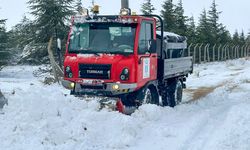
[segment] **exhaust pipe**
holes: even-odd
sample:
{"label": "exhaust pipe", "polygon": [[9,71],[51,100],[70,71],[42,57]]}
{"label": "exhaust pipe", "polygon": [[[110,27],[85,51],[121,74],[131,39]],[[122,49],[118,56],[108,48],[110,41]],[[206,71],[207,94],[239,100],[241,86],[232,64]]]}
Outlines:
{"label": "exhaust pipe", "polygon": [[129,9],[129,0],[121,0],[121,9],[125,9],[123,8],[128,9]]}

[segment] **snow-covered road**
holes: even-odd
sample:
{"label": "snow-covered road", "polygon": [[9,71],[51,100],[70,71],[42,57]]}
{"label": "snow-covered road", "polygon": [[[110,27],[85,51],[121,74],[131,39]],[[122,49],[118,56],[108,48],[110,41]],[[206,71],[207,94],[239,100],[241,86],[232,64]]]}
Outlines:
{"label": "snow-covered road", "polygon": [[99,105],[94,99],[90,101],[80,100],[72,96],[68,95],[69,92],[56,84],[48,86],[41,82],[42,78],[37,78],[31,73],[39,67],[22,66],[6,67],[0,73],[0,88],[5,95],[9,100],[9,104],[1,111],[5,114],[0,115],[0,150],[91,150],[168,150],[245,150],[250,150],[250,60],[242,59],[224,62],[203,64],[195,66],[194,73],[188,78],[187,87],[185,91],[183,104],[173,108],[148,105],[141,106],[135,113],[129,116],[105,109],[99,110]]}

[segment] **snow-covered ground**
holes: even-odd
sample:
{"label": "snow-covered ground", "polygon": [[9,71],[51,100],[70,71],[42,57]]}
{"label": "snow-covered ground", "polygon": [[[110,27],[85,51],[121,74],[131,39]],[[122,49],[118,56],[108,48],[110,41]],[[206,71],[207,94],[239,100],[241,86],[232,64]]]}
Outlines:
{"label": "snow-covered ground", "polygon": [[9,105],[4,107],[0,116],[0,150],[124,150],[197,150],[250,150],[250,60],[242,59],[224,62],[209,63],[195,66],[193,75],[188,78],[183,103],[175,108],[163,107],[148,104],[140,107],[135,113],[130,116],[124,115],[117,112],[106,109],[99,110],[99,106],[95,99],[89,101],[81,100],[72,96],[68,95],[69,92],[56,84],[52,85],[44,85],[41,78],[34,77],[32,72],[39,67],[24,66],[6,67],[0,73],[0,88],[9,101]]}

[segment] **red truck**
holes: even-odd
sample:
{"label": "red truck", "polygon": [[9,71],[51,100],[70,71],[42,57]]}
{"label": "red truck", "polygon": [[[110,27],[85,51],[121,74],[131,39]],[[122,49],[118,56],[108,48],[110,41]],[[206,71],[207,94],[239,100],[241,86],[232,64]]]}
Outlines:
{"label": "red truck", "polygon": [[186,38],[172,33],[164,32],[162,18],[156,15],[131,15],[128,5],[124,5],[124,0],[122,6],[121,15],[104,16],[96,15],[91,17],[79,15],[72,18],[72,25],[69,33],[64,63],[64,79],[62,83],[64,87],[71,90],[71,94],[78,96],[87,95],[110,97],[118,98],[117,105],[119,111],[128,113],[126,108],[136,108],[143,104],[148,103],[173,107],[182,101],[182,91],[185,86],[186,77],[193,71],[192,57],[182,57],[187,46],[186,42]]}

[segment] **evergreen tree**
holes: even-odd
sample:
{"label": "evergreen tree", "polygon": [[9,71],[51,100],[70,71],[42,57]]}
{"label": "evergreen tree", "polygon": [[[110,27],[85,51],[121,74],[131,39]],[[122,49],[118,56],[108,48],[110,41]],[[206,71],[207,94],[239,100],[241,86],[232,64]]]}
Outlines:
{"label": "evergreen tree", "polygon": [[186,24],[188,17],[184,15],[184,10],[182,0],[179,0],[179,1],[174,10],[175,20],[176,20],[175,23],[176,27],[175,25],[175,33],[185,36],[187,36],[187,26]]}
{"label": "evergreen tree", "polygon": [[219,15],[222,13],[217,10],[217,5],[215,0],[213,0],[213,2],[211,6],[209,11],[208,12],[208,16],[209,30],[210,28],[212,39],[211,37],[210,41],[211,39],[210,44],[220,43],[219,38],[220,40],[219,30],[222,29],[222,24],[218,23],[219,19]]}
{"label": "evergreen tree", "polygon": [[0,69],[2,65],[5,64],[9,56],[9,53],[5,50],[7,50],[7,39],[8,37],[6,31],[5,24],[6,20],[5,19],[1,19],[3,20],[0,20]]}
{"label": "evergreen tree", "polygon": [[187,24],[187,33],[188,43],[195,43],[196,41],[197,36],[196,33],[196,28],[194,18],[193,16],[189,18]]}
{"label": "evergreen tree", "polygon": [[145,15],[151,15],[155,9],[151,2],[151,0],[144,0],[146,1],[142,4],[141,9],[142,13]]}
{"label": "evergreen tree", "polygon": [[161,15],[164,21],[164,29],[165,31],[174,32],[176,27],[176,22],[174,21],[176,21],[174,13],[174,6],[172,2],[172,0],[165,0],[165,1],[162,6],[164,8],[161,11]]}
{"label": "evergreen tree", "polygon": [[240,45],[240,39],[238,31],[236,30],[234,34],[233,33],[233,38],[232,41],[233,39],[233,44],[238,45]]}
{"label": "evergreen tree", "polygon": [[199,21],[199,23],[197,27],[197,38],[198,36],[197,41],[199,43],[210,43],[211,39],[212,39],[210,30],[208,22],[207,14],[205,8],[200,16]]}
{"label": "evergreen tree", "polygon": [[249,44],[250,44],[250,31],[249,31],[246,39],[246,43]]}
{"label": "evergreen tree", "polygon": [[243,29],[242,31],[239,38],[240,44],[240,45],[244,45],[246,41],[245,40],[245,35]]}
{"label": "evergreen tree", "polygon": [[67,27],[65,24],[66,20],[68,20],[69,16],[73,14],[73,9],[71,6],[73,2],[73,0],[29,0],[28,4],[30,5],[30,9],[33,11],[30,13],[36,17],[35,22],[37,30],[37,34],[36,38],[37,42],[48,42],[49,38],[53,36],[63,38],[65,37],[67,29]]}
{"label": "evergreen tree", "polygon": [[77,0],[76,3],[76,11],[79,11],[82,7],[82,0]]}
{"label": "evergreen tree", "polygon": [[226,29],[226,27],[221,24],[218,35],[219,35],[218,42],[219,40],[219,44],[222,44],[231,43],[232,39],[231,38],[230,32]]}
{"label": "evergreen tree", "polygon": [[77,0],[76,2],[76,6],[79,6],[77,7],[82,6],[82,0]]}
{"label": "evergreen tree", "polygon": [[0,22],[0,51],[5,51],[7,47],[7,38],[8,38],[6,30],[5,25],[6,20],[5,19],[1,19]]}
{"label": "evergreen tree", "polygon": [[17,49],[22,49],[28,44],[32,42],[33,42],[34,39],[33,39],[36,35],[36,28],[33,21],[29,20],[25,15],[19,24],[16,25],[8,32],[9,36],[9,46],[10,44],[13,49],[15,47]]}

